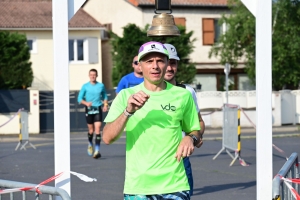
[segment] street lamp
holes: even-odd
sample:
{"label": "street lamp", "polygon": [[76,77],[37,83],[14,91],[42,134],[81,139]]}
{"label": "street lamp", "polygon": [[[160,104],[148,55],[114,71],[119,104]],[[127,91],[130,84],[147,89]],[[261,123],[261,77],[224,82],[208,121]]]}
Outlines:
{"label": "street lamp", "polygon": [[151,26],[147,32],[147,36],[157,36],[169,37],[174,36],[180,36],[180,32],[175,23],[173,15],[169,15],[172,13],[171,6],[171,0],[155,0],[155,10],[154,12],[160,15],[154,15]]}
{"label": "street lamp", "polygon": [[224,68],[224,72],[226,76],[225,82],[226,86],[226,104],[228,104],[228,76],[230,72],[231,66],[229,63],[226,63]]}

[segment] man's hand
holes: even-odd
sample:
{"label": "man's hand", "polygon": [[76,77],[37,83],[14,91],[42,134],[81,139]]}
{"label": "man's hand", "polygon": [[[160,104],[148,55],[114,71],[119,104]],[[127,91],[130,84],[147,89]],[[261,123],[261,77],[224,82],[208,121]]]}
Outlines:
{"label": "man's hand", "polygon": [[181,159],[183,157],[188,157],[192,154],[194,150],[193,139],[189,136],[185,136],[180,143],[177,150],[175,157],[179,163]]}
{"label": "man's hand", "polygon": [[203,139],[201,138],[200,137],[198,144],[197,143],[196,147],[199,148],[201,147],[203,143]]}
{"label": "man's hand", "polygon": [[92,106],[92,102],[87,102],[84,104],[88,107],[91,107]]}
{"label": "man's hand", "polygon": [[104,105],[102,109],[103,112],[107,112],[108,110],[108,105]]}
{"label": "man's hand", "polygon": [[144,106],[144,105],[150,97],[150,96],[142,91],[140,91],[130,96],[127,103],[127,112],[132,113],[133,113],[139,109]]}

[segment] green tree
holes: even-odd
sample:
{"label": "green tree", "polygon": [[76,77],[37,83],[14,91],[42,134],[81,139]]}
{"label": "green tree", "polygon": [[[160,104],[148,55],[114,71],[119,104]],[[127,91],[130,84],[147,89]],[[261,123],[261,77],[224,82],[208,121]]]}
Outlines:
{"label": "green tree", "polygon": [[185,27],[180,26],[178,27],[180,31],[181,35],[180,37],[168,37],[164,38],[160,37],[147,37],[147,32],[149,25],[142,29],[138,27],[134,24],[129,24],[124,27],[123,37],[119,37],[119,36],[111,32],[111,42],[113,49],[112,53],[113,61],[114,66],[112,74],[113,81],[113,85],[116,86],[122,77],[132,71],[131,63],[134,56],[137,55],[139,47],[146,42],[151,41],[159,41],[165,43],[169,43],[175,46],[177,50],[180,60],[178,68],[178,72],[176,76],[176,80],[180,82],[191,83],[193,80],[196,73],[196,69],[194,64],[190,63],[188,59],[189,54],[193,51],[193,44],[194,40],[191,39],[193,32],[191,31],[187,33]]}
{"label": "green tree", "polygon": [[16,33],[10,33],[6,31],[0,31],[0,89],[23,89],[31,85],[33,78],[33,73],[31,67],[31,62],[29,62],[30,56],[29,48],[27,44],[27,40],[25,35],[23,35]]}
{"label": "green tree", "polygon": [[[300,5],[299,0],[277,0],[273,2],[273,16],[272,53],[272,83],[273,89],[278,90],[285,88],[290,89],[296,89],[300,81]],[[218,43],[213,46],[210,51],[209,57],[215,56],[221,59],[220,60],[221,64],[229,63],[234,67],[236,67],[239,61],[244,60],[246,64],[246,71],[253,84],[255,84],[255,18],[243,4],[240,0],[229,0],[228,5],[232,13],[231,15],[223,15],[219,22],[220,25],[226,23],[228,30],[219,39]]]}

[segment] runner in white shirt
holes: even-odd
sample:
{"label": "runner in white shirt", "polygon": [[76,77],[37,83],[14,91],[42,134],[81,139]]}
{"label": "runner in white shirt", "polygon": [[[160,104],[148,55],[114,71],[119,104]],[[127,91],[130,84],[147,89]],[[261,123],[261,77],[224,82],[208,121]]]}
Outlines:
{"label": "runner in white shirt", "polygon": [[[200,134],[203,135],[205,129],[205,125],[200,113],[200,110],[198,105],[197,98],[196,94],[193,88],[188,85],[177,83],[175,79],[175,76],[177,72],[178,63],[180,59],[177,54],[176,48],[173,45],[169,44],[164,44],[168,51],[169,55],[169,62],[164,78],[165,80],[174,85],[185,88],[190,91],[194,100],[199,119],[200,127],[201,127]],[[191,164],[189,158],[190,157],[186,157],[183,159],[187,177],[188,177],[188,181],[190,186],[190,196],[192,196],[193,192],[193,180]],[[198,149],[203,144],[203,140],[197,145]],[[185,134],[183,131],[183,136],[184,138]]]}

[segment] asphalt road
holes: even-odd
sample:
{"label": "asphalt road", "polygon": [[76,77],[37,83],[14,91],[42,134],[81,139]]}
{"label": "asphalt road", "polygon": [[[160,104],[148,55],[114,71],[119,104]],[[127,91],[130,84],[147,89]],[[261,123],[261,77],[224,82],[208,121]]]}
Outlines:
{"label": "asphalt road", "polygon": [[[194,195],[191,200],[203,199],[205,200],[234,199],[252,200],[256,198],[256,141],[254,138],[255,134],[248,134],[249,137],[242,138],[242,150],[241,152],[242,158],[250,165],[246,167],[241,166],[237,160],[230,168],[231,158],[224,152],[218,156],[216,160],[211,160],[222,147],[222,141],[217,139],[222,134],[207,134],[203,146],[195,151],[191,157],[194,179]],[[125,159],[125,138],[124,136],[111,145],[107,145],[101,144],[101,150],[102,158],[97,160],[90,157],[86,154],[87,143],[85,133],[71,134],[71,170],[97,179],[97,182],[86,183],[80,180],[75,176],[71,176],[71,196],[73,200],[93,199],[118,200],[123,199],[123,190]],[[53,134],[46,134],[31,136],[30,140],[37,148],[36,150],[27,145],[27,151],[23,150],[14,151],[18,142],[18,138],[6,137],[0,136],[0,179],[31,183],[37,184],[54,175],[54,151]],[[285,162],[285,155],[288,157],[293,152],[300,153],[300,141],[299,132],[298,132],[289,137],[273,137],[273,144],[285,151],[284,155],[273,149],[273,173],[275,176]],[[2,200],[10,199],[8,195],[3,195]],[[48,199],[48,197],[43,196],[39,199]],[[55,186],[53,182],[46,185]]]}

